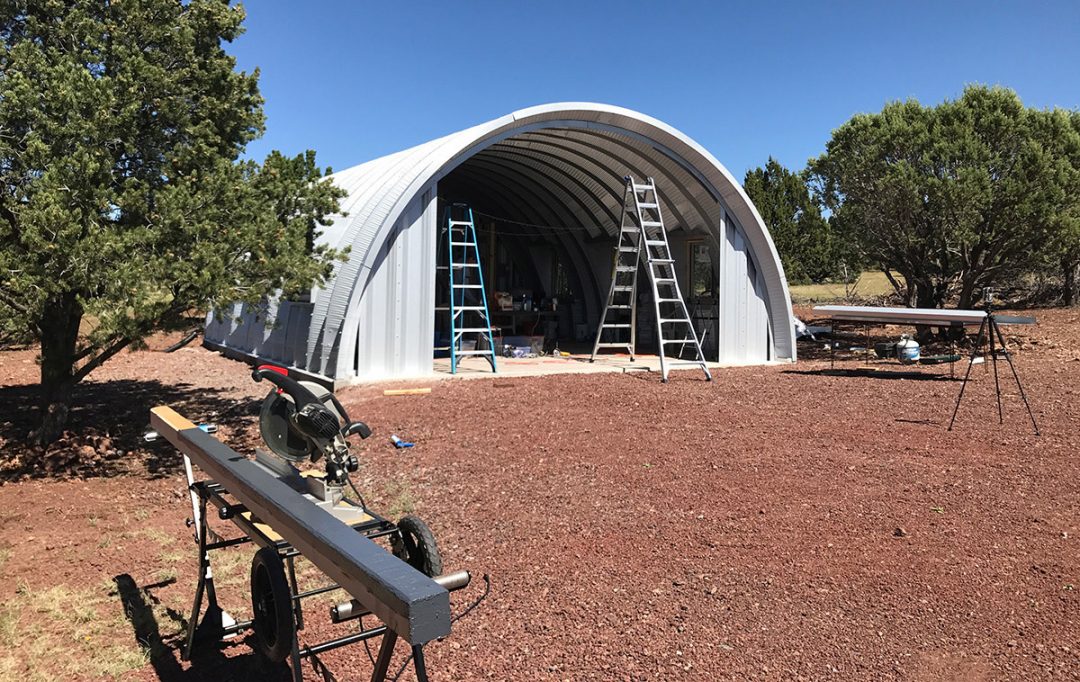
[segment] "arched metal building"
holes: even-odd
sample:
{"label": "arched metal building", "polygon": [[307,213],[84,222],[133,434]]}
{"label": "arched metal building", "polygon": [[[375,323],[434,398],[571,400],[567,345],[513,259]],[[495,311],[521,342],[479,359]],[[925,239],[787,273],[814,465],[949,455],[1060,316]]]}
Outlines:
{"label": "arched metal building", "polygon": [[[240,356],[282,363],[341,382],[431,374],[436,330],[437,249],[444,202],[467,201],[477,212],[479,233],[490,233],[494,287],[526,286],[573,299],[573,305],[563,304],[560,328],[572,336],[595,332],[607,291],[626,175],[655,178],[677,267],[687,282],[682,289],[709,330],[705,345],[708,359],[734,365],[796,359],[792,312],[783,269],[766,227],[739,183],[707,150],[665,123],[628,109],[593,103],[564,103],[533,107],[334,174],[332,180],[349,193],[341,203],[345,216],[336,218],[320,239],[338,248],[352,247],[348,261],[340,263],[325,287],[312,292],[309,301],[271,303],[262,311],[235,307],[207,317],[206,345]],[[648,329],[639,331],[639,339],[651,338]]]}

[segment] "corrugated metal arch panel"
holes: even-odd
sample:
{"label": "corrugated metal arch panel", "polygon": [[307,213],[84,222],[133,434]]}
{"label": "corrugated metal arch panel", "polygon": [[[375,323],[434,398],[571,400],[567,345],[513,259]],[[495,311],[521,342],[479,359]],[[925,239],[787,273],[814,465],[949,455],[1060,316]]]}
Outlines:
{"label": "corrugated metal arch panel", "polygon": [[[609,219],[611,225],[615,225],[619,219],[609,212],[609,207],[598,199],[599,194],[605,190],[582,173],[580,169],[564,160],[546,155],[529,154],[512,147],[499,145],[484,151],[479,156],[503,159],[513,164],[521,164],[527,166],[546,182],[557,184],[563,192],[567,194],[583,211],[577,215],[585,217],[578,220],[575,226],[585,227],[590,235],[594,236],[608,232],[598,227],[598,217],[604,215]],[[556,176],[552,177],[552,171]]]}
{"label": "corrugated metal arch panel", "polygon": [[[612,133],[630,133],[650,142],[662,164],[677,168],[698,181],[732,212],[744,229],[752,251],[756,254],[766,286],[777,357],[795,359],[794,335],[787,286],[775,248],[755,208],[731,174],[709,153],[683,134],[656,119],[622,108],[590,103],[563,103],[530,108],[363,165],[367,168],[342,171],[342,179],[355,187],[344,223],[327,231],[328,241],[338,246],[351,245],[353,251],[349,260],[336,269],[332,283],[316,297],[308,339],[308,370],[342,377],[353,372],[352,360],[361,310],[358,304],[371,278],[380,249],[376,247],[388,238],[409,201],[425,186],[431,186],[470,156],[514,134],[554,127]],[[332,351],[339,346],[346,350],[339,356]]]}
{"label": "corrugated metal arch panel", "polygon": [[[561,146],[547,141],[536,143],[551,149],[558,149],[568,154],[575,154],[575,160],[593,159],[598,167],[610,169],[617,167],[622,168],[621,172],[610,171],[616,180],[615,187],[607,191],[617,203],[620,214],[624,189],[622,173],[628,171],[639,180],[652,176],[664,178],[645,151],[628,144],[618,147],[614,141],[591,130],[587,140],[584,135],[573,135],[574,131],[561,131],[567,134],[558,136],[564,142]],[[672,226],[687,223],[684,215],[686,203],[681,187],[674,183],[658,182],[657,186],[664,212]],[[522,137],[536,136],[535,132]]]}

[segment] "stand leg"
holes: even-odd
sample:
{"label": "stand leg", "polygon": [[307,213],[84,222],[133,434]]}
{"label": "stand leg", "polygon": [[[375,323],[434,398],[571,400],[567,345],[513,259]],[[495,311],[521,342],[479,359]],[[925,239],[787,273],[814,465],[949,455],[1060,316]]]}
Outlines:
{"label": "stand leg", "polygon": [[414,667],[415,672],[418,682],[428,682],[428,678],[422,645],[416,643],[412,648]]}
{"label": "stand leg", "polygon": [[974,363],[974,359],[978,356],[982,346],[983,338],[987,328],[987,319],[984,319],[980,326],[975,346],[969,358],[969,364],[964,376],[962,384],[949,425],[948,430],[951,431],[954,425],[957,415],[970,375]]}
{"label": "stand leg", "polygon": [[[995,340],[992,327],[988,330],[989,346],[994,375],[996,399],[999,416],[999,424],[1003,424],[1003,413],[997,361],[997,352],[995,346]],[[987,320],[991,319],[988,313]]]}
{"label": "stand leg", "polygon": [[371,682],[384,682],[388,671],[397,637],[395,632],[388,629],[383,636],[382,641],[371,678]]}
{"label": "stand leg", "polygon": [[835,348],[837,332],[837,324],[835,320],[833,320],[831,326],[829,343],[830,351],[830,370],[835,369]]}
{"label": "stand leg", "polygon": [[293,628],[292,637],[292,644],[290,654],[291,671],[293,682],[303,682],[303,674],[301,666],[301,660],[299,652],[298,632],[297,628]]}
{"label": "stand leg", "polygon": [[996,320],[992,320],[990,324],[992,325],[993,332],[997,334],[1000,345],[1004,353],[1017,385],[1020,395],[1032,422],[1034,431],[1036,436],[1041,436],[1028,400],[1015,367],[1011,359],[1011,354],[1006,347],[1004,338],[999,326],[997,325]]}
{"label": "stand leg", "polygon": [[287,573],[292,593],[293,607],[296,626],[296,630],[302,630],[304,627],[301,600],[295,596],[299,594],[298,582],[296,578],[294,561],[295,557],[290,555],[286,557],[286,561]]}
{"label": "stand leg", "polygon": [[872,353],[871,344],[871,328],[869,324],[867,324],[866,331],[866,346],[864,350],[867,365],[871,365],[872,358],[871,351]]}
{"label": "stand leg", "polygon": [[194,601],[188,624],[184,647],[182,653],[182,660],[190,660],[196,633],[199,623],[199,616],[204,592],[207,588],[207,582],[212,580],[208,553],[206,549],[207,539],[207,531],[205,518],[206,506],[206,499],[200,492],[198,512],[195,521],[197,525],[196,531],[198,539],[199,567],[199,574]]}

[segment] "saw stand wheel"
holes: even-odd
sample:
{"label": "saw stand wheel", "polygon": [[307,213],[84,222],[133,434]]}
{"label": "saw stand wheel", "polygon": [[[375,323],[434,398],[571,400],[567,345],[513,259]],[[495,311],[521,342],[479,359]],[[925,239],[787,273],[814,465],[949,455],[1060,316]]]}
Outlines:
{"label": "saw stand wheel", "polygon": [[390,536],[392,550],[393,554],[429,577],[435,577],[442,574],[442,560],[434,536],[428,525],[418,517],[412,515],[408,515],[401,518],[397,525],[396,532]]}
{"label": "saw stand wheel", "polygon": [[296,632],[292,603],[293,599],[282,559],[275,549],[266,547],[257,551],[254,556],[251,569],[251,594],[254,617],[253,622],[256,649],[271,662],[279,663],[285,660],[291,652]]}

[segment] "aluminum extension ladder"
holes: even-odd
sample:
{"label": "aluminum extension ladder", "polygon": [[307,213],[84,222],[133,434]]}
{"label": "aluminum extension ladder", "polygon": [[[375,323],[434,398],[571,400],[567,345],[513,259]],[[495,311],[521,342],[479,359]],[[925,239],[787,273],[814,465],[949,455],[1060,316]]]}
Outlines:
{"label": "aluminum extension ladder", "polygon": [[[590,361],[594,361],[599,350],[605,348],[626,349],[633,361],[636,351],[636,315],[637,273],[643,254],[651,288],[654,307],[662,381],[667,382],[670,369],[666,346],[680,344],[679,356],[687,344],[696,352],[695,359],[684,363],[700,367],[710,381],[711,377],[698,338],[679,287],[654,181],[650,176],[644,184],[638,184],[629,175],[625,179],[624,201],[618,236],[614,253],[610,290],[600,321]],[[628,341],[616,340],[622,334],[628,334]],[[604,332],[609,332],[609,340],[604,339]]]}
{"label": "aluminum extension ladder", "polygon": [[[447,206],[445,210],[448,260],[447,268],[449,276],[449,305],[435,307],[437,311],[448,311],[450,320],[450,343],[451,373],[455,375],[461,358],[468,356],[482,356],[490,362],[492,371],[496,372],[495,348],[482,272],[472,209],[465,203],[455,203]],[[462,345],[467,336],[474,338],[477,344],[471,349],[465,350]],[[488,345],[486,349],[481,348],[482,341]]]}

